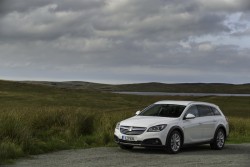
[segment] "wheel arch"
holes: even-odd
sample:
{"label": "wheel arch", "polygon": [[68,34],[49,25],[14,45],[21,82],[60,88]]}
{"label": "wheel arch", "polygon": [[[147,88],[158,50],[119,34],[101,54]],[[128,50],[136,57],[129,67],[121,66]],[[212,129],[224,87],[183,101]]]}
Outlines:
{"label": "wheel arch", "polygon": [[181,134],[182,142],[181,140],[181,145],[183,145],[184,141],[184,133],[182,129],[178,126],[175,126],[171,127],[169,131],[166,139],[165,144],[166,146],[167,140],[170,136],[172,132],[176,130],[177,131]]}
{"label": "wheel arch", "polygon": [[216,129],[214,133],[214,137],[215,136],[217,131],[220,129],[222,129],[224,131],[225,139],[227,138],[227,135],[225,126],[221,124],[219,124]]}

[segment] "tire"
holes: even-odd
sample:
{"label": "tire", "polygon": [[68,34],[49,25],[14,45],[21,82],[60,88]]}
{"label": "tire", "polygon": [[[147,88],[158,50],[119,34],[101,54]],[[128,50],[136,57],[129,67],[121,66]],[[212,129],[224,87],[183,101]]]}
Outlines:
{"label": "tire", "polygon": [[168,136],[166,143],[166,148],[167,152],[171,154],[175,154],[179,152],[181,148],[182,144],[182,137],[180,133],[181,132],[179,132],[175,130]]}
{"label": "tire", "polygon": [[220,128],[220,129],[217,130],[214,136],[214,138],[212,142],[211,141],[210,146],[212,149],[219,150],[223,149],[225,142],[225,134],[224,130]]}
{"label": "tire", "polygon": [[121,149],[129,150],[133,149],[133,146],[127,145],[119,145]]}

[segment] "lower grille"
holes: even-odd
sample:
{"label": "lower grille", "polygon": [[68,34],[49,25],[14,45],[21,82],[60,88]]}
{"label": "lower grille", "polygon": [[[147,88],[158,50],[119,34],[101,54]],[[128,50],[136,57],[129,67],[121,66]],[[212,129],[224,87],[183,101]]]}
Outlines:
{"label": "lower grille", "polygon": [[121,140],[120,138],[119,143],[128,144],[141,145],[142,141],[131,141]]}

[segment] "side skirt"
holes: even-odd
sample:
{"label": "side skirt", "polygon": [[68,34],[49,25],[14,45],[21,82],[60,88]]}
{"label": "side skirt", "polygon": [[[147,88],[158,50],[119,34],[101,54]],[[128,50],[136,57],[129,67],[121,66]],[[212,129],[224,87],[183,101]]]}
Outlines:
{"label": "side skirt", "polygon": [[213,141],[212,140],[209,140],[201,142],[187,143],[185,144],[184,142],[183,147],[189,147],[198,145],[209,144]]}

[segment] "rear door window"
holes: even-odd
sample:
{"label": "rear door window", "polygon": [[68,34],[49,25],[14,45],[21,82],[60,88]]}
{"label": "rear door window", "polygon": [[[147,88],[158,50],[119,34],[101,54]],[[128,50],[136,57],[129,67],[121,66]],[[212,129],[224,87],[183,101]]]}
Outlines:
{"label": "rear door window", "polygon": [[200,117],[209,116],[213,116],[214,114],[214,113],[210,107],[208,106],[203,105],[199,105],[197,106],[199,114]]}

